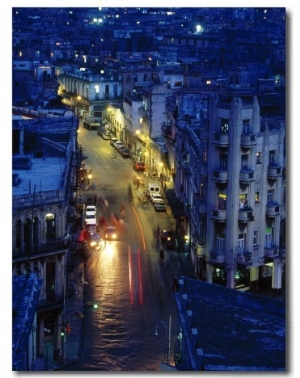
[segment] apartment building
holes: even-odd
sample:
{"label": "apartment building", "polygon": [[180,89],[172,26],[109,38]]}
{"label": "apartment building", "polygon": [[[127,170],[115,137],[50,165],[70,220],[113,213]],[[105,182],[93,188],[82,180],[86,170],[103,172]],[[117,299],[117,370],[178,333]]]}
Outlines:
{"label": "apartment building", "polygon": [[191,254],[197,275],[203,280],[224,285],[229,288],[247,288],[258,290],[268,284],[275,290],[281,290],[285,258],[285,177],[285,121],[283,117],[261,117],[260,106],[257,97],[251,95],[219,94],[203,94],[182,94],[177,97],[178,115],[177,122],[172,126],[176,128],[175,181],[175,190],[185,207],[184,229],[189,238]]}
{"label": "apartment building", "polygon": [[[66,256],[68,249],[64,240],[72,199],[72,193],[71,189],[76,183],[77,148],[76,144],[77,128],[75,117],[55,117],[51,116],[34,119],[18,120],[13,121],[13,146],[12,169],[13,184],[12,193],[12,277],[24,277],[32,273],[41,284],[35,319],[36,331],[31,335],[32,349],[29,354],[33,362],[36,356],[44,356],[48,359],[59,360],[63,346],[63,340],[60,333],[64,323],[64,310],[67,280],[66,275]],[[31,362],[26,368],[31,369]],[[18,329],[18,323],[13,326]]]}
{"label": "apartment building", "polygon": [[58,74],[58,81],[60,85],[58,92],[63,98],[63,103],[73,108],[75,112],[75,114],[83,118],[88,117],[94,117],[101,120],[104,109],[110,104],[117,106],[121,106],[122,87],[118,71],[108,68],[98,73],[94,70],[85,68],[79,69],[65,69],[55,70]]}

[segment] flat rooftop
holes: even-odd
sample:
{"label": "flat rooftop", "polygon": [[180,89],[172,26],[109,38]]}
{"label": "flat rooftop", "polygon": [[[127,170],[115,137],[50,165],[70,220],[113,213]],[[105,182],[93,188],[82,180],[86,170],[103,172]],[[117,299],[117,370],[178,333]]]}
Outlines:
{"label": "flat rooftop", "polygon": [[48,191],[61,189],[61,181],[66,167],[67,159],[63,157],[54,157],[36,158],[32,157],[31,160],[31,165],[29,169],[13,169],[12,173],[16,175],[17,173],[19,180],[17,186],[13,186],[13,196],[24,195],[24,194],[33,193],[35,184],[36,186],[36,192]]}

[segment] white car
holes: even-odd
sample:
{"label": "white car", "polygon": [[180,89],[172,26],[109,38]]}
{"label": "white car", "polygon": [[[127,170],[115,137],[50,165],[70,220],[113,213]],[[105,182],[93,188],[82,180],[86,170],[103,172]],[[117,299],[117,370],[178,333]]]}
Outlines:
{"label": "white car", "polygon": [[156,193],[150,193],[150,200],[153,204],[154,203],[158,201],[160,202],[161,200],[163,203],[163,198],[160,194]]}
{"label": "white car", "polygon": [[85,223],[87,226],[90,225],[96,225],[96,214],[86,214],[85,219]]}
{"label": "white car", "polygon": [[123,142],[119,141],[117,141],[112,145],[116,148],[120,147],[118,146],[123,146]]}
{"label": "white car", "polygon": [[91,205],[87,205],[89,206],[86,206],[86,215],[96,215],[96,206]]}

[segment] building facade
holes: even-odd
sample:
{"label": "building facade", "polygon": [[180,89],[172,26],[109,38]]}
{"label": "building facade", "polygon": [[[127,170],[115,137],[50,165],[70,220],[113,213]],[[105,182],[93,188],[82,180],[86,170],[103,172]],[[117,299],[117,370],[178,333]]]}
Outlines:
{"label": "building facade", "polygon": [[[67,221],[72,200],[72,187],[76,186],[77,150],[77,125],[75,117],[46,117],[38,119],[13,122],[13,161],[12,234],[12,277],[22,277],[33,272],[41,283],[40,293],[36,313],[36,329],[32,343],[34,347],[34,356],[30,355],[32,360],[39,356],[43,356],[50,360],[61,361],[64,344],[64,340],[61,336],[61,329],[64,325],[64,313],[67,281],[66,276],[66,257],[68,249],[64,237],[67,231]],[[32,369],[31,363],[27,368]]]}
{"label": "building facade", "polygon": [[[176,127],[177,132],[175,189],[185,208],[184,225],[185,232],[189,239],[191,255],[197,276],[208,282],[219,283],[230,288],[249,288],[255,290],[269,284],[274,290],[281,289],[285,257],[285,183],[284,179],[285,163],[285,118],[271,118],[261,117],[259,104],[256,96],[212,95],[194,95],[193,102],[190,95],[181,95],[177,100],[180,115]],[[194,109],[190,112],[185,104]]]}

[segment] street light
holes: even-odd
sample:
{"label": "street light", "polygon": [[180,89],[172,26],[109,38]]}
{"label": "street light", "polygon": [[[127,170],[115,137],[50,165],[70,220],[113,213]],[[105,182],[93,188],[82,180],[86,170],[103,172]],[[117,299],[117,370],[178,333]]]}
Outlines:
{"label": "street light", "polygon": [[[161,322],[164,326],[166,331],[165,338],[165,344],[167,344],[167,364],[171,363],[170,362],[171,341],[171,314],[169,317],[168,327],[167,324],[162,320],[160,320],[160,324]],[[156,336],[158,336],[158,324],[156,324],[156,326],[154,334]]]}

